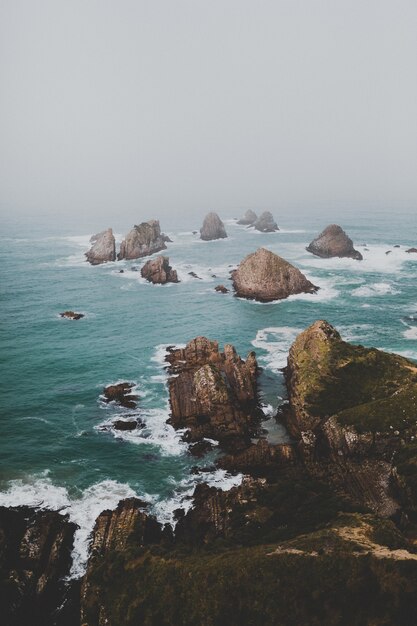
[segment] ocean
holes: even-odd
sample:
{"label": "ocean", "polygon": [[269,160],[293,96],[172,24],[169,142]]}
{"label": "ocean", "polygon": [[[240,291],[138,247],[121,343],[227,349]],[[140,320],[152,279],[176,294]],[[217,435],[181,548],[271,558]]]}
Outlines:
{"label": "ocean", "polygon": [[[195,466],[212,466],[216,451],[199,460],[190,455],[179,434],[166,424],[169,414],[164,357],[168,345],[182,345],[199,334],[234,346],[243,358],[253,348],[263,369],[259,380],[268,437],[272,442],[288,441],[288,435],[273,417],[285,397],[282,371],[289,347],[297,334],[317,319],[327,319],[349,341],[417,358],[417,254],[408,254],[405,249],[417,245],[417,218],[394,210],[333,216],[328,212],[299,216],[296,211],[282,219],[275,211],[280,232],[263,234],[235,224],[243,209],[230,216],[222,214],[229,238],[207,243],[191,232],[201,227],[201,217],[161,219],[161,227],[173,240],[165,251],[181,282],[162,286],[147,284],[132,267],[141,267],[144,260],[118,262],[92,267],[84,259],[91,235],[112,225],[118,243],[134,224],[117,218],[113,223],[74,223],[48,219],[25,219],[14,216],[4,219],[0,241],[1,273],[1,337],[0,505],[13,506],[24,504],[60,510],[78,524],[72,574],[75,578],[84,572],[89,538],[96,516],[104,509],[115,507],[120,499],[135,495],[146,501],[161,521],[172,522],[176,507],[190,507],[193,488],[201,480],[225,489],[240,483],[241,476],[231,476],[220,470],[196,473]],[[284,301],[262,304],[215,292],[218,283],[230,288],[229,273],[245,256],[262,245],[296,265],[320,289],[317,294],[293,296]],[[346,259],[319,259],[306,252],[305,247],[332,220],[343,226],[365,258],[362,262]],[[133,381],[139,401],[135,411],[104,403],[100,397],[104,386],[119,381]],[[146,426],[134,432],[117,432],[103,428],[117,416],[136,413]],[[62,319],[59,313],[69,309],[85,314],[79,322]],[[136,223],[157,216],[143,214]]]}

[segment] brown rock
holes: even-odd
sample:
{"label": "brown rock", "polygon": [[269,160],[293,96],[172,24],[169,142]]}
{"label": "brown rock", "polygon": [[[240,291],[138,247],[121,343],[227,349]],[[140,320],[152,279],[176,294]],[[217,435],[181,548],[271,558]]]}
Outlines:
{"label": "brown rock", "polygon": [[266,302],[286,298],[291,295],[302,293],[315,293],[318,289],[299,270],[284,259],[264,248],[259,248],[256,252],[249,255],[241,262],[238,268],[231,273],[234,288],[237,296]]}
{"label": "brown rock", "polygon": [[80,313],[78,313],[69,310],[62,313],[60,313],[60,315],[61,317],[73,320],[78,320],[84,317],[84,314]]}
{"label": "brown rock", "polygon": [[120,260],[125,259],[135,259],[151,255],[162,250],[166,249],[165,235],[161,234],[160,225],[158,220],[149,220],[148,222],[144,222],[139,225],[135,225],[133,229],[127,234],[121,244],[120,251],[117,258]]}
{"label": "brown rock", "polygon": [[176,270],[173,270],[169,263],[169,258],[165,256],[159,256],[154,259],[147,261],[141,269],[141,276],[154,284],[164,284],[168,282],[178,283],[179,282]]}
{"label": "brown rock", "polygon": [[224,294],[229,292],[229,290],[223,285],[218,285],[215,287],[215,291],[219,292]]}
{"label": "brown rock", "polygon": [[223,222],[215,212],[211,212],[207,214],[204,220],[202,228],[200,230],[200,237],[202,240],[209,241],[223,238],[227,238],[227,234]]}
{"label": "brown rock", "polygon": [[138,428],[138,422],[135,420],[117,420],[112,423],[112,425],[115,430],[124,431],[132,431]]}
{"label": "brown rock", "polygon": [[123,382],[114,385],[110,385],[104,388],[103,393],[105,403],[115,402],[126,408],[136,408],[137,395],[131,395],[131,392],[135,385],[133,383]]}
{"label": "brown rock", "polygon": [[116,259],[116,255],[115,240],[112,229],[110,228],[91,237],[90,242],[92,245],[89,251],[85,255],[87,259],[92,265],[96,265],[117,260]]}
{"label": "brown rock", "polygon": [[410,248],[407,250],[405,251],[408,253],[417,253],[417,248],[413,247],[411,248]]}
{"label": "brown rock", "polygon": [[347,235],[340,226],[333,224],[325,228],[323,232],[315,239],[310,244],[306,249],[313,254],[322,258],[341,257],[352,258],[358,260],[363,260],[361,253],[354,249],[352,240]]}

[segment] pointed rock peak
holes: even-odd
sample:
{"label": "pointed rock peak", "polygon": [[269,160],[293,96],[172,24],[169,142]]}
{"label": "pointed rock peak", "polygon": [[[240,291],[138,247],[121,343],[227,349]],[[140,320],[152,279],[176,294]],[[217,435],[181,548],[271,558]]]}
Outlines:
{"label": "pointed rock peak", "polygon": [[200,239],[207,241],[225,238],[227,238],[227,234],[223,223],[218,214],[214,212],[209,212],[206,216],[204,220],[202,228],[200,230]]}
{"label": "pointed rock peak", "polygon": [[311,242],[309,246],[305,249],[313,254],[323,258],[341,257],[352,258],[358,260],[362,260],[363,258],[361,253],[354,249],[352,241],[341,227],[336,224],[331,224],[325,228],[321,234]]}
{"label": "pointed rock peak", "polygon": [[241,219],[239,219],[237,223],[241,225],[253,225],[255,221],[259,218],[257,218],[257,214],[252,210],[248,209],[244,214]]}
{"label": "pointed rock peak", "polygon": [[255,229],[261,232],[273,232],[279,230],[278,226],[273,217],[271,211],[264,211],[256,220],[253,224]]}

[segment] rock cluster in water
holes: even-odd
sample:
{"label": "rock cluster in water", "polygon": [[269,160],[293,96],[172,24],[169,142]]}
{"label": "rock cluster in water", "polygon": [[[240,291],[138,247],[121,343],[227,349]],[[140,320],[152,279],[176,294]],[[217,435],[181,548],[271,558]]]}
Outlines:
{"label": "rock cluster in water", "polygon": [[92,265],[96,265],[117,260],[116,259],[116,251],[115,240],[112,229],[110,228],[91,237],[90,242],[92,245],[89,251],[85,255],[87,259]]}
{"label": "rock cluster in water", "polygon": [[345,232],[339,225],[333,224],[326,227],[322,233],[317,238],[312,241],[306,249],[314,255],[325,258],[338,257],[345,257],[359,260],[363,259],[362,254],[358,251],[354,249],[352,241]]}
{"label": "rock cluster in water", "polygon": [[176,270],[173,269],[169,264],[169,258],[165,256],[159,256],[154,259],[148,260],[141,269],[141,276],[154,284],[164,284],[168,282],[178,283],[179,282]]}
{"label": "rock cluster in water", "polygon": [[106,386],[103,391],[103,398],[106,403],[115,402],[120,405],[126,408],[136,408],[137,395],[131,393],[135,386],[134,383],[122,382]]}
{"label": "rock cluster in water", "polygon": [[265,302],[286,298],[291,295],[303,293],[315,293],[318,289],[299,270],[284,259],[265,248],[259,248],[256,252],[247,256],[231,274],[234,288],[237,296]]}
{"label": "rock cluster in water", "polygon": [[131,260],[151,255],[162,250],[166,249],[166,236],[161,233],[159,220],[153,219],[135,226],[126,236],[122,242],[120,247],[120,251],[117,257],[119,260],[126,259]]}
{"label": "rock cluster in water", "polygon": [[200,237],[202,240],[209,241],[218,239],[227,238],[227,234],[223,223],[218,214],[214,212],[209,212],[206,216],[204,220],[202,228],[200,230]]}

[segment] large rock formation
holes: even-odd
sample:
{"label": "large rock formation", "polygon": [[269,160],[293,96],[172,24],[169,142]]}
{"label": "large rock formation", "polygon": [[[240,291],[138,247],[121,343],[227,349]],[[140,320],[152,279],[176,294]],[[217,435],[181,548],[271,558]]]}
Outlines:
{"label": "large rock formation", "polygon": [[200,237],[202,240],[209,241],[218,239],[227,238],[227,234],[223,223],[218,214],[214,212],[209,212],[204,220],[202,228],[200,230]]}
{"label": "large rock formation", "polygon": [[[0,507],[0,587],[1,623],[9,626],[34,625],[50,626],[58,624],[76,623],[77,606],[71,606],[71,586],[62,579],[69,574],[72,561],[71,553],[76,525],[68,522],[68,518],[51,511],[37,511],[29,507],[9,508]],[[66,622],[71,618],[75,620]]]}
{"label": "large rock formation", "polygon": [[248,209],[244,214],[238,221],[237,223],[241,225],[253,225],[256,221],[258,219],[256,214],[253,210]]}
{"label": "large rock formation", "polygon": [[155,284],[164,284],[168,282],[178,283],[179,282],[176,270],[173,270],[169,263],[169,258],[165,256],[159,256],[154,259],[147,261],[141,269],[141,274],[143,278]]}
{"label": "large rock formation", "polygon": [[279,230],[278,226],[274,219],[270,211],[264,211],[256,220],[253,224],[255,229],[261,232],[274,232]]}
{"label": "large rock formation", "polygon": [[95,235],[90,238],[90,242],[92,245],[89,251],[85,255],[87,259],[92,265],[96,265],[116,260],[116,253],[115,240],[112,229],[110,228]]}
{"label": "large rock formation", "polygon": [[299,270],[284,259],[264,248],[259,248],[256,252],[249,255],[241,262],[238,268],[232,272],[233,285],[237,296],[266,302],[286,298],[291,295],[302,293],[315,293],[318,289]]}
{"label": "large rock formation", "polygon": [[314,255],[325,258],[336,257],[345,257],[359,260],[363,259],[362,254],[358,251],[354,249],[352,240],[347,235],[341,227],[335,224],[333,224],[326,227],[322,233],[315,239],[314,239],[306,249]]}
{"label": "large rock formation", "polygon": [[176,428],[187,428],[189,441],[196,441],[206,437],[219,440],[222,446],[235,449],[247,446],[251,435],[256,432],[261,415],[257,402],[257,378],[258,368],[255,354],[250,352],[245,362],[238,356],[233,346],[225,345],[223,353],[219,351],[218,343],[202,337],[198,337],[188,343],[184,349],[172,349],[166,358],[170,365],[169,372],[174,375],[169,379],[169,390],[171,410],[170,423]]}
{"label": "large rock formation", "polygon": [[161,234],[160,225],[158,220],[150,220],[139,225],[135,225],[133,229],[127,234],[120,247],[120,251],[117,258],[120,260],[125,259],[131,260],[151,255],[162,250],[166,249],[166,238],[164,234]]}

